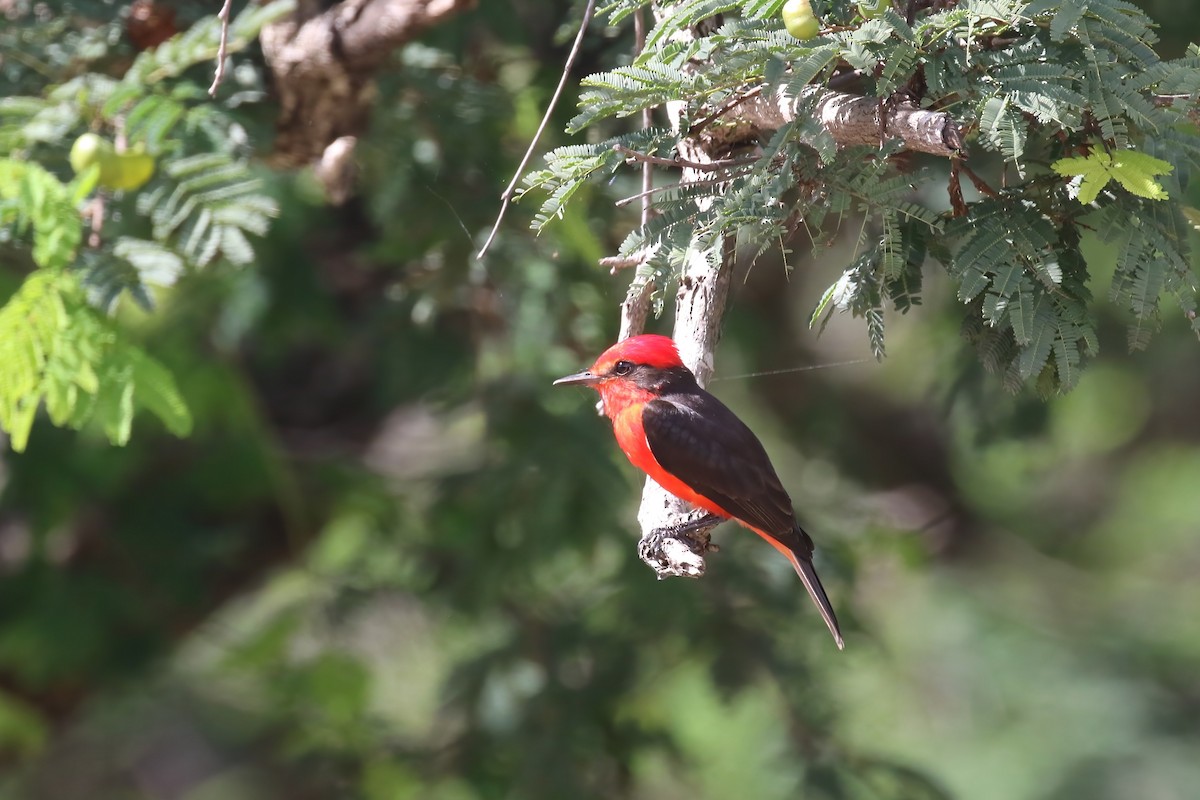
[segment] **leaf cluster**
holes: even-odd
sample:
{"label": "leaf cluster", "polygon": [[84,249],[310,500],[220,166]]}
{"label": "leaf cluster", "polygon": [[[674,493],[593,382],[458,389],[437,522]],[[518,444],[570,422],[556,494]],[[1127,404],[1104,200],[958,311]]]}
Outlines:
{"label": "leaf cluster", "polygon": [[[825,25],[823,36],[801,43],[782,30],[778,2],[696,2],[674,4],[648,36],[645,49],[630,65],[587,77],[571,130],[614,126],[612,121],[670,101],[684,103],[680,130],[736,124],[738,104],[753,96],[789,99],[796,107],[795,121],[777,130],[753,130],[743,144],[756,160],[653,195],[653,218],[626,238],[620,254],[653,253],[630,287],[678,276],[689,253],[711,248],[718,237],[734,235],[753,253],[783,245],[801,224],[817,246],[857,228],[856,253],[821,301],[812,321],[835,308],[863,317],[874,353],[882,357],[884,307],[902,312],[919,303],[924,269],[938,262],[945,268],[967,313],[963,331],[1014,391],[1032,381],[1045,393],[1073,387],[1086,357],[1098,351],[1090,286],[1095,277],[1079,246],[1089,229],[1100,227],[1120,248],[1112,297],[1131,313],[1129,343],[1140,348],[1158,325],[1160,293],[1175,293],[1192,328],[1198,332],[1183,203],[1188,182],[1200,162],[1200,132],[1185,111],[1200,90],[1200,48],[1174,61],[1159,59],[1153,25],[1144,12],[1124,0],[1002,1],[919,4],[910,22],[891,9],[877,19],[863,20],[853,3],[816,4]],[[948,114],[965,136],[971,170],[950,169],[947,201],[922,188],[948,177],[943,164],[897,157],[902,145],[883,141],[878,148],[838,146],[810,113],[833,77],[884,106],[905,103]],[[556,149],[526,183],[549,192],[534,225],[556,218],[585,182],[609,176],[623,165],[613,145],[633,141],[624,133],[592,144]],[[672,156],[669,133],[643,131],[647,154]],[[603,11],[618,23],[645,3],[629,0],[609,4]],[[686,32],[718,12],[724,23],[707,37]]]}
{"label": "leaf cluster", "polygon": [[88,304],[77,279],[72,274],[43,270],[33,273],[0,310],[0,425],[9,435],[12,448],[19,452],[25,449],[37,410],[43,404],[53,424],[79,429],[95,420],[113,444],[125,444],[129,439],[135,409],[151,410],[176,436],[185,436],[191,431],[191,416],[170,372],[122,334],[113,322]]}
{"label": "leaf cluster", "polygon": [[37,410],[43,403],[52,423],[77,429],[96,419],[114,444],[128,442],[135,408],[144,408],[156,414],[175,435],[186,435],[191,426],[190,414],[168,370],[125,337],[117,325],[87,302],[78,273],[69,270],[82,236],[76,204],[95,181],[96,168],[72,185],[65,185],[39,166],[5,159],[0,162],[0,221],[19,234],[28,233],[32,240],[31,253],[37,267],[0,309],[0,425],[9,435],[13,450],[24,451]]}
{"label": "leaf cluster", "polygon": [[[190,270],[224,264],[243,267],[255,259],[253,239],[266,233],[278,207],[250,163],[249,138],[233,109],[262,96],[261,88],[237,69],[220,103],[210,102],[206,89],[220,40],[220,20],[209,15],[112,73],[112,53],[104,46],[90,51],[94,70],[63,67],[61,80],[44,83],[35,93],[0,98],[0,147],[13,155],[0,164],[0,238],[11,241],[8,266],[34,270],[0,312],[11,357],[5,359],[0,401],[5,407],[0,423],[11,435],[14,448],[23,449],[39,403],[44,403],[52,423],[77,427],[97,417],[113,442],[126,442],[134,408],[151,409],[179,436],[190,428],[187,410],[167,371],[125,338],[113,315],[125,294],[145,310],[154,310],[154,288],[170,287]],[[96,166],[66,184],[61,179],[74,137],[88,130],[156,158],[154,179],[136,190],[113,192],[97,186]],[[228,50],[234,54],[252,42],[263,25],[293,9],[291,0],[250,6],[230,23]]]}

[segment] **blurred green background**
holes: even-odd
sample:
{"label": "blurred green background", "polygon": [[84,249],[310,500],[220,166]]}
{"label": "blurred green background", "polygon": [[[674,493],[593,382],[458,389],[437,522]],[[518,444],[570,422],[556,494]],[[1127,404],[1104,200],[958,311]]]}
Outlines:
{"label": "blurred green background", "polygon": [[[532,204],[515,207],[487,261],[472,258],[558,76],[579,10],[519,0],[483,4],[401,50],[381,79],[369,135],[360,143],[361,194],[341,209],[322,204],[304,175],[263,171],[282,210],[255,269],[194,274],[162,298],[156,314],[124,313],[178,377],[197,421],[194,436],[180,442],[142,418],[128,447],[38,423],[27,453],[0,462],[0,796],[145,800],[675,798],[968,798],[972,800],[1184,800],[1200,792],[1200,344],[1172,317],[1146,352],[1125,354],[1123,313],[1101,306],[1101,355],[1072,394],[1051,400],[1007,395],[960,338],[961,308],[931,272],[923,306],[887,321],[889,359],[750,379],[738,374],[863,359],[870,352],[860,322],[839,316],[820,339],[806,327],[810,310],[846,260],[844,251],[811,260],[802,241],[793,255],[740,264],[712,389],[759,431],[819,548],[818,565],[848,634],[839,654],[785,560],[736,526],[720,528],[706,579],[657,581],[635,554],[639,478],[616,449],[587,392],[549,387],[613,341],[627,278],[598,268],[635,220],[611,201],[638,191],[633,174],[597,189],[541,239],[526,232]],[[1162,53],[1177,56],[1200,29],[1200,8],[1160,0],[1143,4],[1165,28]],[[595,30],[585,46],[580,76],[628,58],[629,31]],[[274,110],[269,102],[246,108],[245,124],[267,151]],[[58,3],[50,11],[85,28],[123,6],[99,3],[89,19]],[[542,147],[564,143],[565,103]],[[29,76],[16,68],[0,73],[6,95]],[[179,3],[182,18],[215,11],[216,4]]]}

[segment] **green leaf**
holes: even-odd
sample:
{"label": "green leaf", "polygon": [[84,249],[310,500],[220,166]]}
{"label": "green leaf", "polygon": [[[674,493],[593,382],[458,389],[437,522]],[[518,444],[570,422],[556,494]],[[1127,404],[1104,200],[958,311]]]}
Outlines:
{"label": "green leaf", "polygon": [[1082,181],[1079,186],[1077,198],[1081,204],[1088,205],[1095,201],[1101,191],[1110,179],[1110,171],[1111,157],[1102,150],[1097,150],[1085,157],[1076,157],[1059,159],[1051,164],[1053,170],[1062,176],[1082,176]]}
{"label": "green leaf", "polygon": [[1040,295],[1035,304],[1033,317],[1034,321],[1028,343],[1021,348],[1017,363],[1019,374],[1024,379],[1028,379],[1042,369],[1050,355],[1056,333],[1053,314],[1048,299]]}
{"label": "green leaf", "polygon": [[246,233],[258,236],[266,232],[270,221],[278,212],[277,203],[264,192],[262,181],[253,176],[248,163],[221,153],[205,153],[176,159],[166,159],[163,163],[164,182],[154,191],[140,193],[136,210],[151,219],[153,238],[165,249],[183,256],[189,264],[199,267],[207,266],[219,257],[239,266],[254,261],[254,252]]}
{"label": "green leaf", "polygon": [[0,310],[0,426],[9,432],[11,445],[18,453],[26,447],[38,407],[44,403],[52,423],[79,429],[95,418],[115,445],[128,442],[135,410],[145,408],[159,417],[171,432],[183,437],[191,431],[191,416],[168,370],[123,336],[113,323],[88,304],[75,273],[40,270],[32,274]]}
{"label": "green leaf", "polygon": [[100,167],[98,163],[90,165],[83,173],[78,174],[68,187],[71,200],[76,206],[89,196],[95,188],[99,180],[100,174]]}
{"label": "green leaf", "polygon": [[129,262],[137,271],[142,281],[161,286],[171,286],[177,281],[184,268],[183,260],[173,251],[155,242],[128,237],[121,237],[114,245],[113,254],[117,257]]}
{"label": "green leaf", "polygon": [[[33,241],[32,256],[35,263],[41,268],[62,269],[72,262],[82,240],[83,224],[75,199],[80,187],[69,187],[38,164],[11,159],[0,159],[0,203],[12,210],[12,225],[19,233],[31,228]],[[0,213],[0,225],[4,224],[5,216]]]}
{"label": "green leaf", "polygon": [[1021,279],[1017,292],[1013,299],[1008,315],[1016,343],[1023,346],[1030,342],[1034,325],[1034,316],[1037,298],[1035,292],[1033,283],[1026,279]]}
{"label": "green leaf", "polygon": [[1113,155],[1110,168],[1111,175],[1128,191],[1141,197],[1156,200],[1165,200],[1168,196],[1167,192],[1155,178],[1156,176],[1170,174],[1174,168],[1170,163],[1138,151],[1122,150]]}
{"label": "green leaf", "polygon": [[839,282],[835,282],[826,289],[812,313],[809,322],[809,328],[812,329],[828,308],[831,311],[830,304],[837,292]]}
{"label": "green leaf", "polygon": [[1112,155],[1097,147],[1088,156],[1058,159],[1051,166],[1053,170],[1062,176],[1082,176],[1077,198],[1084,206],[1094,202],[1103,188],[1114,178],[1128,191],[1141,197],[1156,200],[1165,200],[1169,195],[1155,176],[1169,174],[1174,167],[1167,162],[1141,152],[1130,150],[1121,150]]}
{"label": "green leaf", "polygon": [[130,349],[124,354],[132,369],[132,384],[135,388],[137,404],[153,413],[160,419],[170,432],[179,437],[187,437],[192,429],[192,417],[171,373],[161,364],[138,350]]}

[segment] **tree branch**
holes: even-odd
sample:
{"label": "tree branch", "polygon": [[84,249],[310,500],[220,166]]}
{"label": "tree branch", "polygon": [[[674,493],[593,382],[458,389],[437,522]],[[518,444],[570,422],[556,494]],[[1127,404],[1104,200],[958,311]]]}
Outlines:
{"label": "tree branch", "polygon": [[683,167],[700,171],[711,172],[743,166],[748,166],[757,162],[757,158],[747,158],[723,159],[710,162],[701,162],[688,160],[680,156],[669,158],[650,155],[636,151],[622,145],[614,145],[613,151],[627,156],[629,160],[662,166]]}
{"label": "tree branch", "polygon": [[[621,307],[621,322],[618,340],[622,340],[643,332],[649,312],[650,300],[656,284],[652,281],[644,281],[637,292],[632,291],[628,293]],[[631,266],[638,265],[650,255],[646,254],[635,254],[640,260]],[[614,272],[623,267],[611,264],[610,268]]]}
{"label": "tree branch", "polygon": [[[323,157],[326,148],[336,143],[343,149],[365,130],[373,94],[373,79],[392,51],[447,18],[475,4],[473,0],[344,0],[328,8],[316,0],[300,0],[298,8],[289,18],[265,26],[260,36],[264,57],[272,73],[281,111],[277,123],[277,136],[271,161],[274,166],[284,168],[305,166]],[[327,187],[331,194],[345,193],[345,187]],[[344,160],[349,155],[339,151],[338,158]]]}
{"label": "tree branch", "polygon": [[[693,244],[688,252],[676,299],[676,316],[673,335],[683,361],[694,373],[702,388],[711,377],[714,367],[713,354],[720,335],[720,326],[728,294],[735,252],[732,238],[727,237],[721,242],[719,258]],[[720,520],[670,494],[651,479],[647,477],[637,518],[643,531],[637,550],[641,559],[656,572],[660,579],[668,576],[701,577],[706,570],[705,555],[710,548],[711,531]],[[696,146],[688,157],[695,159],[703,158],[703,151]]]}
{"label": "tree branch", "polygon": [[217,16],[220,21],[220,35],[214,78],[208,90],[209,96],[215,98],[218,90],[224,78],[226,69],[229,23],[230,25],[231,0],[224,0],[223,5]]}
{"label": "tree branch", "polygon": [[[656,194],[666,191],[681,189],[680,183],[675,183],[653,187],[648,190],[615,201],[614,206],[620,208],[640,199],[644,201]],[[716,178],[711,178],[707,180],[690,182],[689,186],[715,185],[727,182],[730,178],[748,174],[748,170]],[[610,266],[614,264],[610,258],[601,259],[601,266]],[[623,266],[633,266],[632,262]]]}
{"label": "tree branch", "polygon": [[477,255],[476,259],[482,259],[490,248],[498,233],[506,212],[512,200],[516,187],[533,156],[539,142],[559,101],[581,49],[583,40],[594,12],[595,0],[588,0],[577,34],[555,90],[548,104],[537,129],[510,182],[501,195],[501,205],[492,229]]}
{"label": "tree branch", "polygon": [[[958,154],[963,146],[961,132],[948,113],[922,109],[910,103],[889,105],[879,99],[825,90],[819,87],[809,87],[799,95],[793,96],[781,91],[768,96],[757,94],[736,107],[727,117],[730,121],[739,121],[760,129],[774,130],[795,121],[801,112],[813,114],[840,146],[865,145],[880,145],[881,130],[885,139],[898,138],[903,142],[905,149],[949,157]],[[810,113],[809,106],[815,95],[816,101]]]}
{"label": "tree branch", "polygon": [[[686,254],[676,298],[676,312],[673,336],[683,361],[693,372],[700,386],[705,386],[713,372],[713,355],[719,336],[735,253],[733,240],[727,237],[714,244],[693,239]],[[719,520],[673,496],[648,477],[644,486],[638,517],[642,532],[638,547],[639,556],[661,579],[668,576],[701,577],[706,570],[705,554],[710,550],[710,533]],[[715,165],[729,166],[727,139],[711,128],[683,135],[677,146],[679,159],[672,164],[683,167],[680,186],[712,181]],[[677,38],[694,38],[707,35],[719,24],[710,19],[700,23],[691,30],[678,33]],[[678,102],[667,103],[667,111],[672,125],[679,131],[684,105]],[[701,198],[697,203],[701,208],[713,201]],[[664,8],[656,7],[656,14],[664,14]]]}

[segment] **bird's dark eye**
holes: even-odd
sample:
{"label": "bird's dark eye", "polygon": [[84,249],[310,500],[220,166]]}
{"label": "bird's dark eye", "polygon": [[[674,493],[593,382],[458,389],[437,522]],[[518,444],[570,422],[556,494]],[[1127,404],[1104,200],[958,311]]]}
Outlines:
{"label": "bird's dark eye", "polygon": [[628,375],[634,369],[634,364],[628,361],[622,360],[615,364],[612,371],[615,375],[622,376]]}

